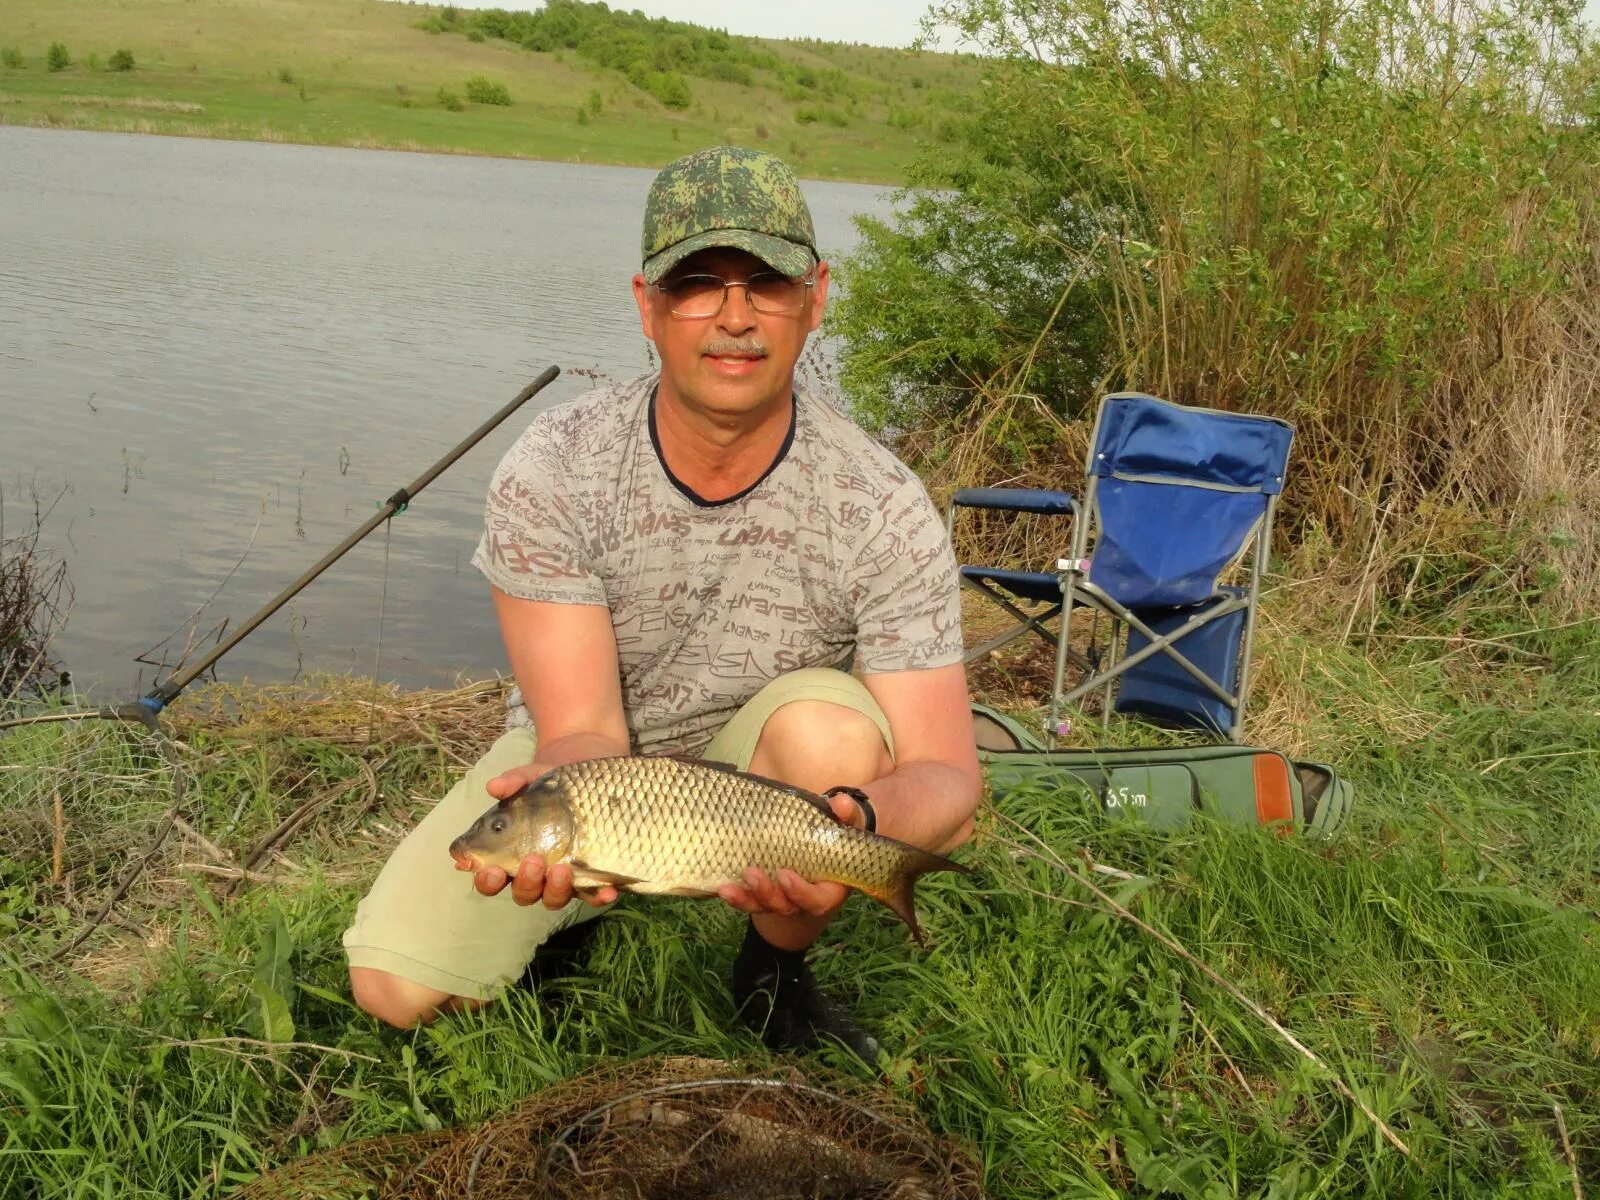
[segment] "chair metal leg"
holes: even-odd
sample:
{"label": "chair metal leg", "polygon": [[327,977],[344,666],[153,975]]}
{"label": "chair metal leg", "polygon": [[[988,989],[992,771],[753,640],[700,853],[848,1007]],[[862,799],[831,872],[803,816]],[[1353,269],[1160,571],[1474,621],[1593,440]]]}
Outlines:
{"label": "chair metal leg", "polygon": [[1046,749],[1053,749],[1059,718],[1066,663],[1070,656],[1086,670],[1092,670],[1086,659],[1069,649],[1069,644],[1075,585],[1073,581],[1079,572],[1074,564],[1062,571],[1061,580],[1063,609],[1058,629],[1056,662],[1045,732]]}
{"label": "chair metal leg", "polygon": [[[1239,699],[1231,695],[1206,673],[1175,648],[1175,643],[1194,629],[1193,622],[1167,635],[1158,635],[1134,614],[1122,608],[1092,585],[1084,584],[1078,592],[1105,609],[1115,621],[1122,621],[1142,634],[1150,643],[1138,651],[1107,666],[1106,676],[1086,680],[1064,696],[1063,701],[1070,702],[1100,686],[1108,684],[1110,678],[1121,674],[1158,653],[1164,653],[1220,701],[1236,709]],[[1206,622],[1246,607],[1246,599],[1237,598],[1218,605],[1202,614]],[[1113,638],[1113,651],[1120,638]]]}
{"label": "chair metal leg", "polygon": [[1243,741],[1246,702],[1250,686],[1253,643],[1260,590],[1264,569],[1270,553],[1270,535],[1278,497],[1274,495],[1269,496],[1263,521],[1256,531],[1255,553],[1252,565],[1241,651],[1242,656],[1238,684],[1238,696],[1230,737],[1236,744]]}
{"label": "chair metal leg", "polygon": [[1055,643],[1055,635],[1043,626],[1061,610],[1058,605],[1038,614],[1030,615],[1000,598],[991,596],[997,604],[1017,620],[1018,624],[998,634],[965,653],[964,661],[973,662],[1031,631],[1050,643]]}
{"label": "chair metal leg", "polygon": [[[963,580],[963,584],[981,593],[1013,617],[1019,624],[996,635],[973,649],[965,651],[962,661],[969,663],[977,661],[988,654],[1031,631],[1050,645],[1056,646],[1059,638],[1047,628],[1047,623],[1062,611],[1062,605],[1057,603],[1038,613],[1030,614],[1011,603],[1007,596],[979,581]],[[1069,651],[1069,658],[1082,669],[1089,669],[1088,661],[1075,652]]]}
{"label": "chair metal leg", "polygon": [[1109,614],[1110,639],[1108,643],[1106,667],[1104,677],[1105,681],[1102,693],[1102,727],[1105,738],[1109,739],[1112,710],[1114,683],[1121,669],[1117,666],[1119,659],[1119,649],[1123,637],[1122,622],[1113,614]]}

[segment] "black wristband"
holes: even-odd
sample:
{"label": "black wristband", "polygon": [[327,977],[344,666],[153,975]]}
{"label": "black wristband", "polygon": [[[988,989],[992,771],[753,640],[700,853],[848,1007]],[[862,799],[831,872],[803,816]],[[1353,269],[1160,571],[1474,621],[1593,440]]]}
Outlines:
{"label": "black wristband", "polygon": [[867,794],[860,789],[852,786],[837,786],[824,791],[823,798],[830,798],[837,794],[844,794],[849,796],[863,812],[866,832],[875,833],[877,824],[875,810]]}

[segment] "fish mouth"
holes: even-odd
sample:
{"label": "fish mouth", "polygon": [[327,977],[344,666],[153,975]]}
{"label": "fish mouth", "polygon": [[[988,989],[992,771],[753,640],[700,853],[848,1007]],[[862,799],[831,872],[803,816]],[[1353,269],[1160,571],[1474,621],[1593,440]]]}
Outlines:
{"label": "fish mouth", "polygon": [[449,851],[458,871],[477,871],[477,859],[466,846],[462,838],[458,838],[450,844]]}

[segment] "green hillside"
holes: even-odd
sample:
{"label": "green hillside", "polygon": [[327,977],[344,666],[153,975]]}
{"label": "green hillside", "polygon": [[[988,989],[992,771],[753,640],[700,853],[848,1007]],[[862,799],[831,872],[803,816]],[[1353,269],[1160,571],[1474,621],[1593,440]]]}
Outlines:
{"label": "green hillside", "polygon": [[9,0],[0,11],[0,123],[494,155],[656,166],[692,148],[724,141],[771,148],[809,177],[897,183],[920,145],[943,139],[978,77],[971,57],[819,42],[752,39],[566,0],[536,14],[484,12],[369,0]]}

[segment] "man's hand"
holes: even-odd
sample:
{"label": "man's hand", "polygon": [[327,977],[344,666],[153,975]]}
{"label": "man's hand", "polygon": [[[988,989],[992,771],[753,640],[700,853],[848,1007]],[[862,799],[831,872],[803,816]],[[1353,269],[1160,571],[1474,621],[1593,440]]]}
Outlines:
{"label": "man's hand", "polygon": [[[733,907],[748,914],[766,913],[787,916],[802,912],[819,917],[830,914],[844,903],[849,891],[844,885],[827,881],[815,883],[808,882],[791,870],[781,869],[771,876],[755,866],[744,871],[743,885],[726,885],[718,889],[718,896]],[[865,827],[865,816],[854,800],[843,794],[837,794],[828,799],[834,816],[842,824],[861,829]]]}
{"label": "man's hand", "polygon": [[485,787],[491,799],[500,800],[508,798],[552,769],[550,765],[534,762],[526,765],[512,768],[488,781]]}
{"label": "man's hand", "polygon": [[485,895],[496,895],[510,883],[515,903],[525,906],[541,903],[552,911],[564,908],[576,895],[592,906],[601,907],[615,902],[618,897],[617,889],[609,884],[596,889],[574,889],[572,867],[561,862],[547,867],[544,857],[535,855],[523,859],[514,878],[509,878],[504,870],[498,867],[484,867],[475,872],[474,883],[476,890]]}
{"label": "man's hand", "polygon": [[[574,889],[572,867],[562,863],[548,865],[542,856],[535,855],[524,858],[513,878],[498,866],[481,867],[474,874],[474,887],[483,895],[494,896],[511,884],[513,898],[518,905],[528,906],[541,903],[548,909],[558,910],[564,907],[577,895],[593,906],[602,907],[617,900],[617,889],[611,886],[584,890]],[[549,763],[535,762],[512,768],[487,782],[486,789],[491,799],[504,800],[554,768]]]}

